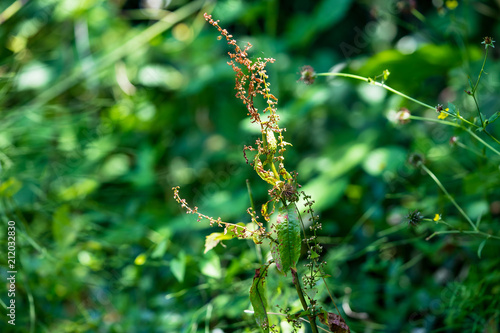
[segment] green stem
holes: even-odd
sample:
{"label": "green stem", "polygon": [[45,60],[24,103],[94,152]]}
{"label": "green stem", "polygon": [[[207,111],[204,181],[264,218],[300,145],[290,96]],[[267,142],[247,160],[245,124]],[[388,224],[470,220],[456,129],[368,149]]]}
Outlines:
{"label": "green stem", "polygon": [[477,232],[477,228],[468,216],[449,193],[439,180],[432,171],[427,168],[424,164],[420,164],[421,168],[432,178],[445,194],[452,203],[457,209],[465,218],[469,223],[471,226],[473,230]]}
{"label": "green stem", "polygon": [[[408,118],[415,120],[427,121],[432,122],[439,123],[445,125],[459,128],[463,129],[480,142],[486,147],[496,154],[500,156],[500,152],[487,143],[478,136],[471,130],[456,123],[451,122],[443,120],[436,119],[417,116],[412,115]],[[489,132],[485,131],[484,132],[492,138],[499,143],[500,143],[497,139],[492,136]]]}
{"label": "green stem", "polygon": [[478,112],[481,123],[481,127],[484,128],[485,126],[484,121],[483,121],[479,106],[475,95],[474,93],[472,96],[476,106],[476,108]]}
{"label": "green stem", "polygon": [[[488,148],[498,155],[500,155],[500,152],[492,147],[483,140],[472,131],[470,129],[466,129],[466,130],[469,134],[475,138]],[[489,134],[488,132],[487,134]]]}
{"label": "green stem", "polygon": [[[291,269],[292,275],[292,279],[294,284],[301,303],[304,310],[304,311],[308,311],[308,306],[302,291],[298,277],[297,270],[293,268]],[[316,317],[313,315],[309,315],[307,316],[310,322],[311,328],[313,333],[318,333],[318,329],[316,323]]]}
{"label": "green stem", "polygon": [[484,130],[485,135],[486,134],[492,139],[499,144],[500,144],[500,141],[492,135],[486,130],[486,127]]}
{"label": "green stem", "polygon": [[251,189],[249,180],[247,178],[246,180],[247,190],[248,192],[251,205],[252,211],[255,212],[255,206],[253,196]]}
{"label": "green stem", "polygon": [[[431,110],[435,110],[436,108],[428,104],[422,102],[413,98],[394,89],[382,83],[377,82],[365,77],[360,76],[351,74],[343,73],[320,73],[316,76],[330,76],[345,77],[367,82],[379,86],[400,96],[404,98],[414,102]],[[500,155],[498,151],[497,151],[480,139],[466,128],[457,124],[450,122],[421,117],[414,116],[410,116],[410,119],[423,120],[436,122],[447,125],[462,128],[466,130],[491,150]],[[481,127],[473,123],[458,115],[457,117],[464,122],[474,127],[479,128]],[[500,141],[494,137],[488,132],[484,130],[485,133],[496,142],[500,144]],[[482,125],[484,129],[484,124],[481,117]],[[480,75],[483,71],[482,69]],[[477,88],[477,82],[476,85]]]}
{"label": "green stem", "polygon": [[468,230],[450,230],[446,231],[438,231],[433,233],[433,234],[426,238],[426,240],[429,240],[435,236],[441,234],[461,234],[459,233],[466,234],[479,235],[487,238],[491,238],[500,240],[500,236],[494,236],[484,232],[473,230],[474,231]]}
{"label": "green stem", "polygon": [[488,50],[488,46],[486,49],[485,56],[483,62],[482,67],[479,74],[477,81],[474,87],[472,92],[471,92],[474,97],[476,91],[482,74],[484,70],[485,64],[487,58]]}
{"label": "green stem", "polygon": [[431,118],[416,116],[410,115],[409,117],[410,119],[426,121],[438,123],[449,126],[451,126],[459,128],[463,128],[463,127],[456,123],[451,122],[443,120]]}
{"label": "green stem", "polygon": [[482,74],[484,71],[484,69],[488,53],[488,47],[486,47],[485,55],[484,58],[483,62],[478,78],[474,87],[471,93],[472,96],[475,102],[476,106],[478,112],[482,127],[484,128],[485,126],[485,124],[483,120],[476,97],[476,91],[481,78]]}
{"label": "green stem", "polygon": [[344,73],[320,73],[316,75],[319,76],[333,76],[346,77],[368,82],[377,86],[379,86],[400,96],[416,103],[429,109],[435,110],[435,107],[429,105],[413,98],[398,91],[382,83],[381,83],[371,80],[368,78],[356,75]]}

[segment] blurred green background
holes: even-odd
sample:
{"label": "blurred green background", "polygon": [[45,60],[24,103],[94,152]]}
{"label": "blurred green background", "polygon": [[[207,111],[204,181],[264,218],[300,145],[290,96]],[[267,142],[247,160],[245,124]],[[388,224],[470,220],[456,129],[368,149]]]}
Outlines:
{"label": "blurred green background", "polygon": [[[268,66],[272,92],[279,98],[281,126],[287,128],[285,140],[294,144],[286,152],[286,169],[299,171],[299,181],[314,200],[323,225],[320,241],[324,245],[329,287],[353,332],[500,332],[500,243],[492,239],[485,243],[479,259],[478,250],[483,238],[459,235],[444,235],[425,240],[434,231],[448,229],[429,221],[410,229],[404,216],[416,209],[430,219],[437,213],[456,228],[468,229],[468,224],[428,176],[404,162],[411,151],[425,155],[427,164],[474,221],[481,219],[481,230],[498,236],[500,227],[500,159],[464,132],[434,123],[413,121],[403,126],[393,122],[395,113],[405,106],[415,115],[436,118],[436,113],[374,86],[345,79],[319,79],[311,87],[297,82],[302,65],[312,65],[317,72],[340,71],[374,77],[387,68],[391,73],[387,84],[431,105],[454,103],[468,119],[476,115],[473,100],[462,91],[468,89],[467,76],[476,79],[484,56],[483,36],[500,36],[500,3],[496,1],[369,1],[365,0],[275,1],[94,0],[4,0],[0,5],[0,207],[2,218],[1,254],[7,253],[7,220],[16,221],[17,306],[16,327],[8,326],[5,314],[0,321],[0,332],[259,332],[251,315],[248,294],[255,268],[267,259],[269,249],[249,241],[231,240],[204,254],[205,236],[218,230],[185,214],[172,197],[172,186],[181,186],[181,196],[203,213],[229,221],[248,223],[249,200],[245,180],[249,179],[257,204],[265,203],[268,188],[244,161],[242,147],[254,143],[259,133],[249,124],[245,107],[234,98],[234,76],[227,62],[228,45],[217,39],[217,31],[203,21],[203,12],[211,13],[243,45],[252,42],[251,57],[275,57],[276,63]],[[488,117],[500,110],[499,51],[491,48],[477,93],[482,112]],[[289,280],[279,278],[272,268],[269,278],[270,304],[297,311],[301,308]],[[321,284],[318,295],[327,311],[335,310]],[[454,134],[470,150],[448,144]],[[271,321],[289,333],[288,325],[272,315]],[[2,279],[7,278],[6,257],[0,258]],[[2,314],[8,299],[2,287]],[[498,123],[488,129],[499,138]],[[499,150],[498,145],[479,133],[481,137]]]}

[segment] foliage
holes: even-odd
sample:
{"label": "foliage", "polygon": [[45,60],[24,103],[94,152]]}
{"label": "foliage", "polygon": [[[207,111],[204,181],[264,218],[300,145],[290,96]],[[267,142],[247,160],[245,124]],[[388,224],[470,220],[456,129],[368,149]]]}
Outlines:
{"label": "foliage", "polygon": [[[242,237],[241,230],[255,230],[246,209],[251,204],[245,183],[248,178],[255,208],[269,201],[269,185],[247,165],[241,149],[263,133],[248,122],[245,109],[234,97],[234,77],[226,59],[227,46],[217,40],[217,32],[206,28],[203,12],[214,14],[242,42],[254,45],[247,59],[276,59],[267,64],[264,89],[270,84],[279,103],[280,128],[286,128],[286,169],[297,170],[296,180],[312,198],[322,229],[315,230],[324,252],[310,252],[304,244],[300,258],[317,257],[327,278],[303,290],[306,296],[317,299],[324,308],[318,326],[341,321],[329,296],[329,290],[351,332],[495,332],[499,331],[499,241],[487,236],[499,236],[500,202],[499,147],[498,97],[499,46],[485,48],[489,37],[499,40],[498,4],[493,1],[287,1],[164,1],[159,9],[152,8],[154,1],[10,1],[0,3],[0,111],[0,212],[4,231],[9,220],[17,221],[16,256],[18,265],[16,330],[30,332],[258,332],[248,296],[258,268],[270,259],[271,246],[256,234],[236,241],[223,236]],[[290,276],[283,277],[270,265],[266,270],[268,322],[287,333],[303,310]],[[183,196],[207,216],[218,216],[238,227],[222,230],[185,215],[171,196],[171,187],[181,185]],[[268,172],[267,151],[260,151],[257,143],[253,152]],[[297,82],[305,65],[314,71],[301,74],[315,83],[307,86]],[[311,274],[301,261],[296,266],[299,276]],[[411,152],[419,155],[415,167],[406,162]],[[260,111],[269,106],[265,99],[253,102]],[[0,259],[0,273],[6,279],[6,258]],[[213,233],[212,248],[205,252],[206,237]],[[2,319],[0,332],[14,331]],[[301,212],[308,203],[302,198],[296,203]],[[7,237],[0,237],[0,246],[5,250]],[[1,294],[1,306],[8,299]]]}

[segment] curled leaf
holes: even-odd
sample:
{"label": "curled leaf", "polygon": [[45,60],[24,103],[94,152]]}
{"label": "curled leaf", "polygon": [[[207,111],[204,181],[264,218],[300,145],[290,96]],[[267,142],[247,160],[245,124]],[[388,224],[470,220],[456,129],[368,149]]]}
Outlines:
{"label": "curled leaf", "polygon": [[265,286],[266,279],[267,273],[267,267],[261,267],[256,270],[251,289],[250,290],[250,300],[252,305],[254,309],[254,316],[256,321],[262,333],[269,333],[269,321],[267,315],[267,300]]}
{"label": "curled leaf", "polygon": [[350,333],[350,329],[349,328],[342,317],[339,315],[330,312],[326,312],[324,309],[322,313],[318,315],[320,322],[328,326],[331,332],[336,333]]}

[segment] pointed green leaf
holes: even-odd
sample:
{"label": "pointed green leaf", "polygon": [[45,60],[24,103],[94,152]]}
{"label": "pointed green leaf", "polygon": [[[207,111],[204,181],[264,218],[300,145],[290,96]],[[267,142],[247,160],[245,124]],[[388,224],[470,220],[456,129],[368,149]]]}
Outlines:
{"label": "pointed green leaf", "polygon": [[315,259],[319,257],[319,254],[317,253],[313,250],[311,250],[310,259]]}
{"label": "pointed green leaf", "polygon": [[277,239],[278,243],[277,246],[281,263],[281,267],[277,266],[278,270],[286,275],[290,268],[295,268],[300,255],[301,248],[300,225],[297,211],[294,204],[289,206],[280,208],[276,223]]}
{"label": "pointed green leaf", "polygon": [[481,253],[485,245],[487,240],[488,240],[488,238],[484,240],[483,240],[480,245],[479,244],[477,255],[478,253],[478,258],[481,259]]}
{"label": "pointed green leaf", "polygon": [[254,316],[256,321],[262,333],[269,333],[269,323],[267,315],[267,300],[265,287],[267,272],[267,267],[261,267],[256,270],[251,289],[250,290],[250,300],[252,305],[254,309]]}
{"label": "pointed green leaf", "polygon": [[500,115],[500,112],[498,112],[494,113],[488,120],[489,125],[490,124],[497,120],[497,119]]}
{"label": "pointed green leaf", "polygon": [[470,79],[469,75],[468,78],[469,85],[473,93],[474,86],[471,80]]}

